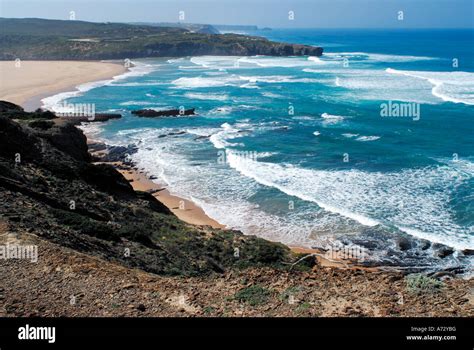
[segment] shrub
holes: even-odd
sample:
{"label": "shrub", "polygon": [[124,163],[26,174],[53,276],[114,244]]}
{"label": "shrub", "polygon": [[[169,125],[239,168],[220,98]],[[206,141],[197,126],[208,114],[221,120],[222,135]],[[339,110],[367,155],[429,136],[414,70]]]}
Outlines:
{"label": "shrub", "polygon": [[431,293],[435,293],[440,291],[444,284],[442,282],[435,279],[427,276],[423,274],[411,274],[406,277],[406,282],[407,290],[411,293],[416,294]]}
{"label": "shrub", "polygon": [[247,287],[240,290],[234,295],[234,299],[238,300],[238,301],[247,303],[252,306],[256,306],[264,304],[267,302],[271,294],[271,292],[267,289],[257,285]]}

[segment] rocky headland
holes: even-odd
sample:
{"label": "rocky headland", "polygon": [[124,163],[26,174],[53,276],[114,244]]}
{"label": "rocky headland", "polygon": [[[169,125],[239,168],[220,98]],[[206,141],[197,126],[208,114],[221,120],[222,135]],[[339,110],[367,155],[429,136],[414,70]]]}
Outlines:
{"label": "rocky headland", "polygon": [[176,57],[206,55],[252,56],[257,55],[280,56],[322,56],[323,48],[314,46],[274,42],[261,37],[232,34],[209,34],[178,27],[162,27],[146,25],[136,25],[117,23],[96,23],[80,21],[66,21],[56,20],[0,18],[0,43],[2,47],[0,54],[0,60],[79,60],[127,59],[150,57]]}

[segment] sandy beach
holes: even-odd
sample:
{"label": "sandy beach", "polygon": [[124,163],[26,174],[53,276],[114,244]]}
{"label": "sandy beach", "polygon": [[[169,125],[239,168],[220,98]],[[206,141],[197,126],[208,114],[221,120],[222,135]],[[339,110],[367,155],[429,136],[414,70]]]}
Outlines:
{"label": "sandy beach", "polygon": [[14,61],[0,61],[0,100],[4,100],[21,105],[27,110],[33,110],[41,106],[41,99],[65,91],[71,91],[75,90],[76,86],[84,83],[108,79],[127,71],[123,65],[115,63],[92,61],[22,61],[18,63]]}
{"label": "sandy beach", "polygon": [[135,190],[152,192],[154,196],[166,206],[180,219],[185,222],[193,225],[206,226],[210,226],[214,228],[224,228],[225,226],[219,223],[207,215],[202,208],[198,206],[193,202],[170,193],[168,189],[161,184],[156,183],[149,179],[147,175],[141,172],[136,171],[132,169],[128,170],[123,170],[117,167],[117,169],[126,179],[130,181],[132,186]]}

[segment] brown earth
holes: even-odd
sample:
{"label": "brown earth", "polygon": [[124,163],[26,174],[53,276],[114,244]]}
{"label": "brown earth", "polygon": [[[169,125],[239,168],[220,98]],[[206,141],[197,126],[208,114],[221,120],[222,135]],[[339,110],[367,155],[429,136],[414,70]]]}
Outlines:
{"label": "brown earth", "polygon": [[[455,278],[445,281],[445,285],[439,292],[417,295],[407,291],[405,277],[401,273],[371,272],[360,270],[345,270],[316,266],[310,272],[276,270],[272,268],[252,268],[199,277],[165,277],[129,268],[72,250],[28,234],[10,233],[3,223],[0,244],[38,244],[39,258],[37,264],[24,260],[0,260],[3,281],[0,288],[0,316],[120,316],[226,316],[230,317],[253,316],[474,316],[473,282]],[[264,298],[238,300],[235,293],[255,285],[266,293]]]}

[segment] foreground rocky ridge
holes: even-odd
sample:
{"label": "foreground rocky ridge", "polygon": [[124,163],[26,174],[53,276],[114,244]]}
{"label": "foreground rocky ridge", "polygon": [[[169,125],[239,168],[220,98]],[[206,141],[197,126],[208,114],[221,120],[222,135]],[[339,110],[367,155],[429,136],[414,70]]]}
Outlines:
{"label": "foreground rocky ridge", "polygon": [[8,283],[0,286],[0,316],[58,316],[153,317],[247,317],[251,316],[284,317],[355,317],[366,316],[385,317],[426,316],[430,317],[451,316],[474,317],[474,283],[460,279],[446,280],[438,290],[417,292],[408,288],[407,277],[400,273],[372,272],[361,270],[345,270],[315,266],[312,271],[280,270],[268,267],[251,267],[247,269],[232,269],[223,273],[182,278],[151,274],[139,269],[133,269],[73,250],[26,233],[6,231],[6,235],[0,236],[0,244],[20,242],[24,244],[37,244],[40,257],[37,264],[22,260],[0,261],[2,276]]}

